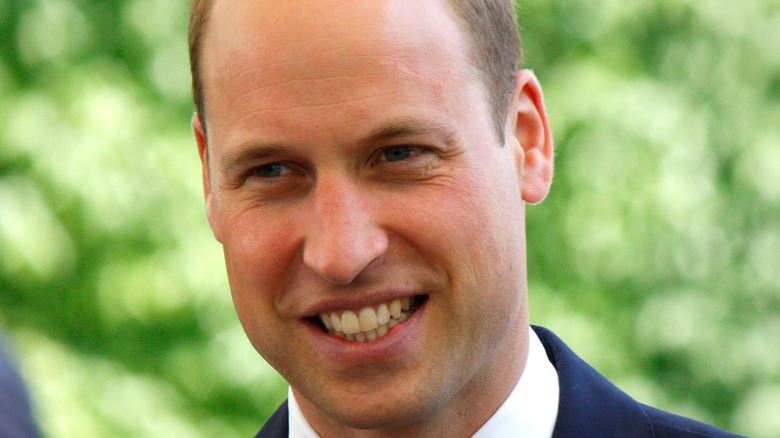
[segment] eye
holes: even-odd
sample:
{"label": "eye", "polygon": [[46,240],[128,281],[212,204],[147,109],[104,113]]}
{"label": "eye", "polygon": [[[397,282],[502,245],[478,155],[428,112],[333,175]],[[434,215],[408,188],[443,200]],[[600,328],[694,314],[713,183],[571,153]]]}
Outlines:
{"label": "eye", "polygon": [[418,153],[419,153],[419,148],[410,146],[401,146],[397,147],[391,147],[383,150],[380,156],[380,160],[391,162],[400,161],[410,158]]}
{"label": "eye", "polygon": [[273,178],[283,176],[289,174],[291,171],[289,167],[281,163],[271,163],[254,168],[251,173],[256,176],[263,178]]}

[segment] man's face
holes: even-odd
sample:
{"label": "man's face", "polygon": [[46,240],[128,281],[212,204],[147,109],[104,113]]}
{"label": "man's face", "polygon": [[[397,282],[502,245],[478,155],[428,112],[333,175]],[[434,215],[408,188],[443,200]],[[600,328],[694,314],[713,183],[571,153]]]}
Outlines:
{"label": "man's face", "polygon": [[395,426],[423,419],[480,390],[490,391],[492,382],[523,357],[526,316],[524,216],[519,165],[524,154],[516,143],[499,144],[489,117],[490,112],[477,74],[470,66],[463,38],[443,3],[412,0],[360,1],[217,1],[209,23],[202,63],[208,119],[208,153],[197,119],[195,124],[203,157],[207,212],[216,237],[223,244],[231,290],[240,321],[257,351],[289,381],[306,414],[312,412],[353,427],[368,428]]}

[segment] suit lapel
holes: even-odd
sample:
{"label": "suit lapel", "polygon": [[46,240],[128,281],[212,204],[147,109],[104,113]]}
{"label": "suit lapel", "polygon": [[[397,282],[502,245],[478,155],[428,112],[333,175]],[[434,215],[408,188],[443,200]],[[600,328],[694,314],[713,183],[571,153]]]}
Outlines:
{"label": "suit lapel", "polygon": [[287,438],[289,434],[289,413],[287,400],[281,404],[264,425],[255,438]]}

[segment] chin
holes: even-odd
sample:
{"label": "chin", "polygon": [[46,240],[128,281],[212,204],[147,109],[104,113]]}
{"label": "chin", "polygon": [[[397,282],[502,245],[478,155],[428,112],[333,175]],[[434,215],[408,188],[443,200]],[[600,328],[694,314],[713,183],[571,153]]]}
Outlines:
{"label": "chin", "polygon": [[363,403],[359,408],[353,405],[353,409],[339,409],[331,414],[337,421],[354,429],[367,430],[401,428],[412,424],[423,419],[432,412],[435,411],[435,407],[430,407],[426,409],[412,402],[407,398],[402,401],[397,401],[390,404],[383,402],[376,406],[367,405]]}
{"label": "chin", "polygon": [[336,400],[317,400],[320,413],[326,415],[328,423],[360,430],[397,429],[401,437],[407,434],[403,430],[413,425],[440,410],[444,402],[423,389],[419,388],[412,393],[402,391],[394,392],[390,398],[387,394],[363,394],[347,396],[343,394]]}

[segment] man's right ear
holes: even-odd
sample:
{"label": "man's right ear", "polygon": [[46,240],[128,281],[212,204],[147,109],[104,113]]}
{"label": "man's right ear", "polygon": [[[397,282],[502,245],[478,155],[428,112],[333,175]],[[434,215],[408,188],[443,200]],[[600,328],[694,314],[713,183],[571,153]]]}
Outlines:
{"label": "man's right ear", "polygon": [[215,222],[215,200],[211,188],[209,157],[207,139],[200,116],[197,112],[192,118],[192,127],[197,144],[202,167],[202,179],[205,202],[205,210],[207,219],[212,230],[217,240],[221,242],[221,237]]}

